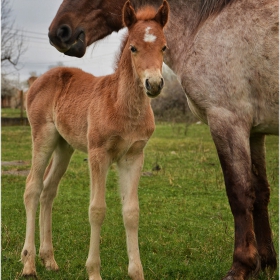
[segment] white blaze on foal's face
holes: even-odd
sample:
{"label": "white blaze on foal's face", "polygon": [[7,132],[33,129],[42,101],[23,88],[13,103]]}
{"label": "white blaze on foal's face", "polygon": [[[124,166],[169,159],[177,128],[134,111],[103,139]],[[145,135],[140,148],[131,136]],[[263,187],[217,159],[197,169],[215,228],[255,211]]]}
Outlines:
{"label": "white blaze on foal's face", "polygon": [[155,41],[157,37],[151,33],[149,32],[152,28],[151,27],[147,27],[145,30],[144,39],[145,42],[153,42]]}

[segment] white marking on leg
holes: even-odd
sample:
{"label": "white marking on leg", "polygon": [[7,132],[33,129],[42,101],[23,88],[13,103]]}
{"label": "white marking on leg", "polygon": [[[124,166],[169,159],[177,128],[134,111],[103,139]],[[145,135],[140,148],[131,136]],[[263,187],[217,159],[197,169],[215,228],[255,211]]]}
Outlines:
{"label": "white marking on leg", "polygon": [[150,31],[151,27],[147,27],[145,30],[144,41],[147,42],[153,42],[155,41],[157,37],[154,35],[150,33],[149,34],[149,29]]}

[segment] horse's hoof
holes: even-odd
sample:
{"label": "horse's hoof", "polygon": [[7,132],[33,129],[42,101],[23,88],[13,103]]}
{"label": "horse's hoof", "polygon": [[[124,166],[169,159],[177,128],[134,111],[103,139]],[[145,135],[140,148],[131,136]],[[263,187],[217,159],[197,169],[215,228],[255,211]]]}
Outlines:
{"label": "horse's hoof", "polygon": [[270,257],[261,257],[261,270],[264,271],[268,270],[272,272],[274,272],[276,270],[277,266],[277,262],[276,255],[274,255]]}
{"label": "horse's hoof", "polygon": [[230,270],[227,274],[223,279],[224,280],[244,280],[248,278],[244,278],[241,274],[240,276],[240,273],[236,273],[236,271],[234,270]]}
{"label": "horse's hoof", "polygon": [[226,277],[222,279],[224,280],[233,280],[235,279],[231,276],[226,276]]}

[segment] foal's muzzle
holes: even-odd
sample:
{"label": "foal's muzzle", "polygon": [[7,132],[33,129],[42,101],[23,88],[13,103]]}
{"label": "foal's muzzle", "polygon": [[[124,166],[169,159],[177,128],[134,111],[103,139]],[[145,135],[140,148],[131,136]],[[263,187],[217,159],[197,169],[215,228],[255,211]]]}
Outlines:
{"label": "foal's muzzle", "polygon": [[161,76],[160,78],[149,78],[145,80],[145,84],[146,94],[151,98],[153,98],[157,96],[161,93],[161,91],[164,86],[164,80]]}

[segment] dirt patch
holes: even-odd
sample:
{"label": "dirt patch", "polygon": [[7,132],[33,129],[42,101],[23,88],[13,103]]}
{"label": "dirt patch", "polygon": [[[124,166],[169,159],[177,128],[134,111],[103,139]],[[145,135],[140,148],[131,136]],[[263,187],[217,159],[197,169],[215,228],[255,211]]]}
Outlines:
{"label": "dirt patch", "polygon": [[28,165],[29,163],[30,162],[19,160],[15,160],[17,161],[1,161],[1,166],[15,166]]}
{"label": "dirt patch", "polygon": [[30,170],[10,170],[6,171],[2,171],[1,174],[4,175],[9,175],[20,176],[24,176],[26,177],[29,173]]}
{"label": "dirt patch", "polygon": [[[24,176],[26,177],[29,173],[30,170],[28,168],[28,170],[10,169],[12,170],[2,170],[1,173],[3,175],[9,175],[20,176]],[[17,160],[15,161],[1,161],[1,166],[23,166],[28,165],[31,163],[27,161]]]}

